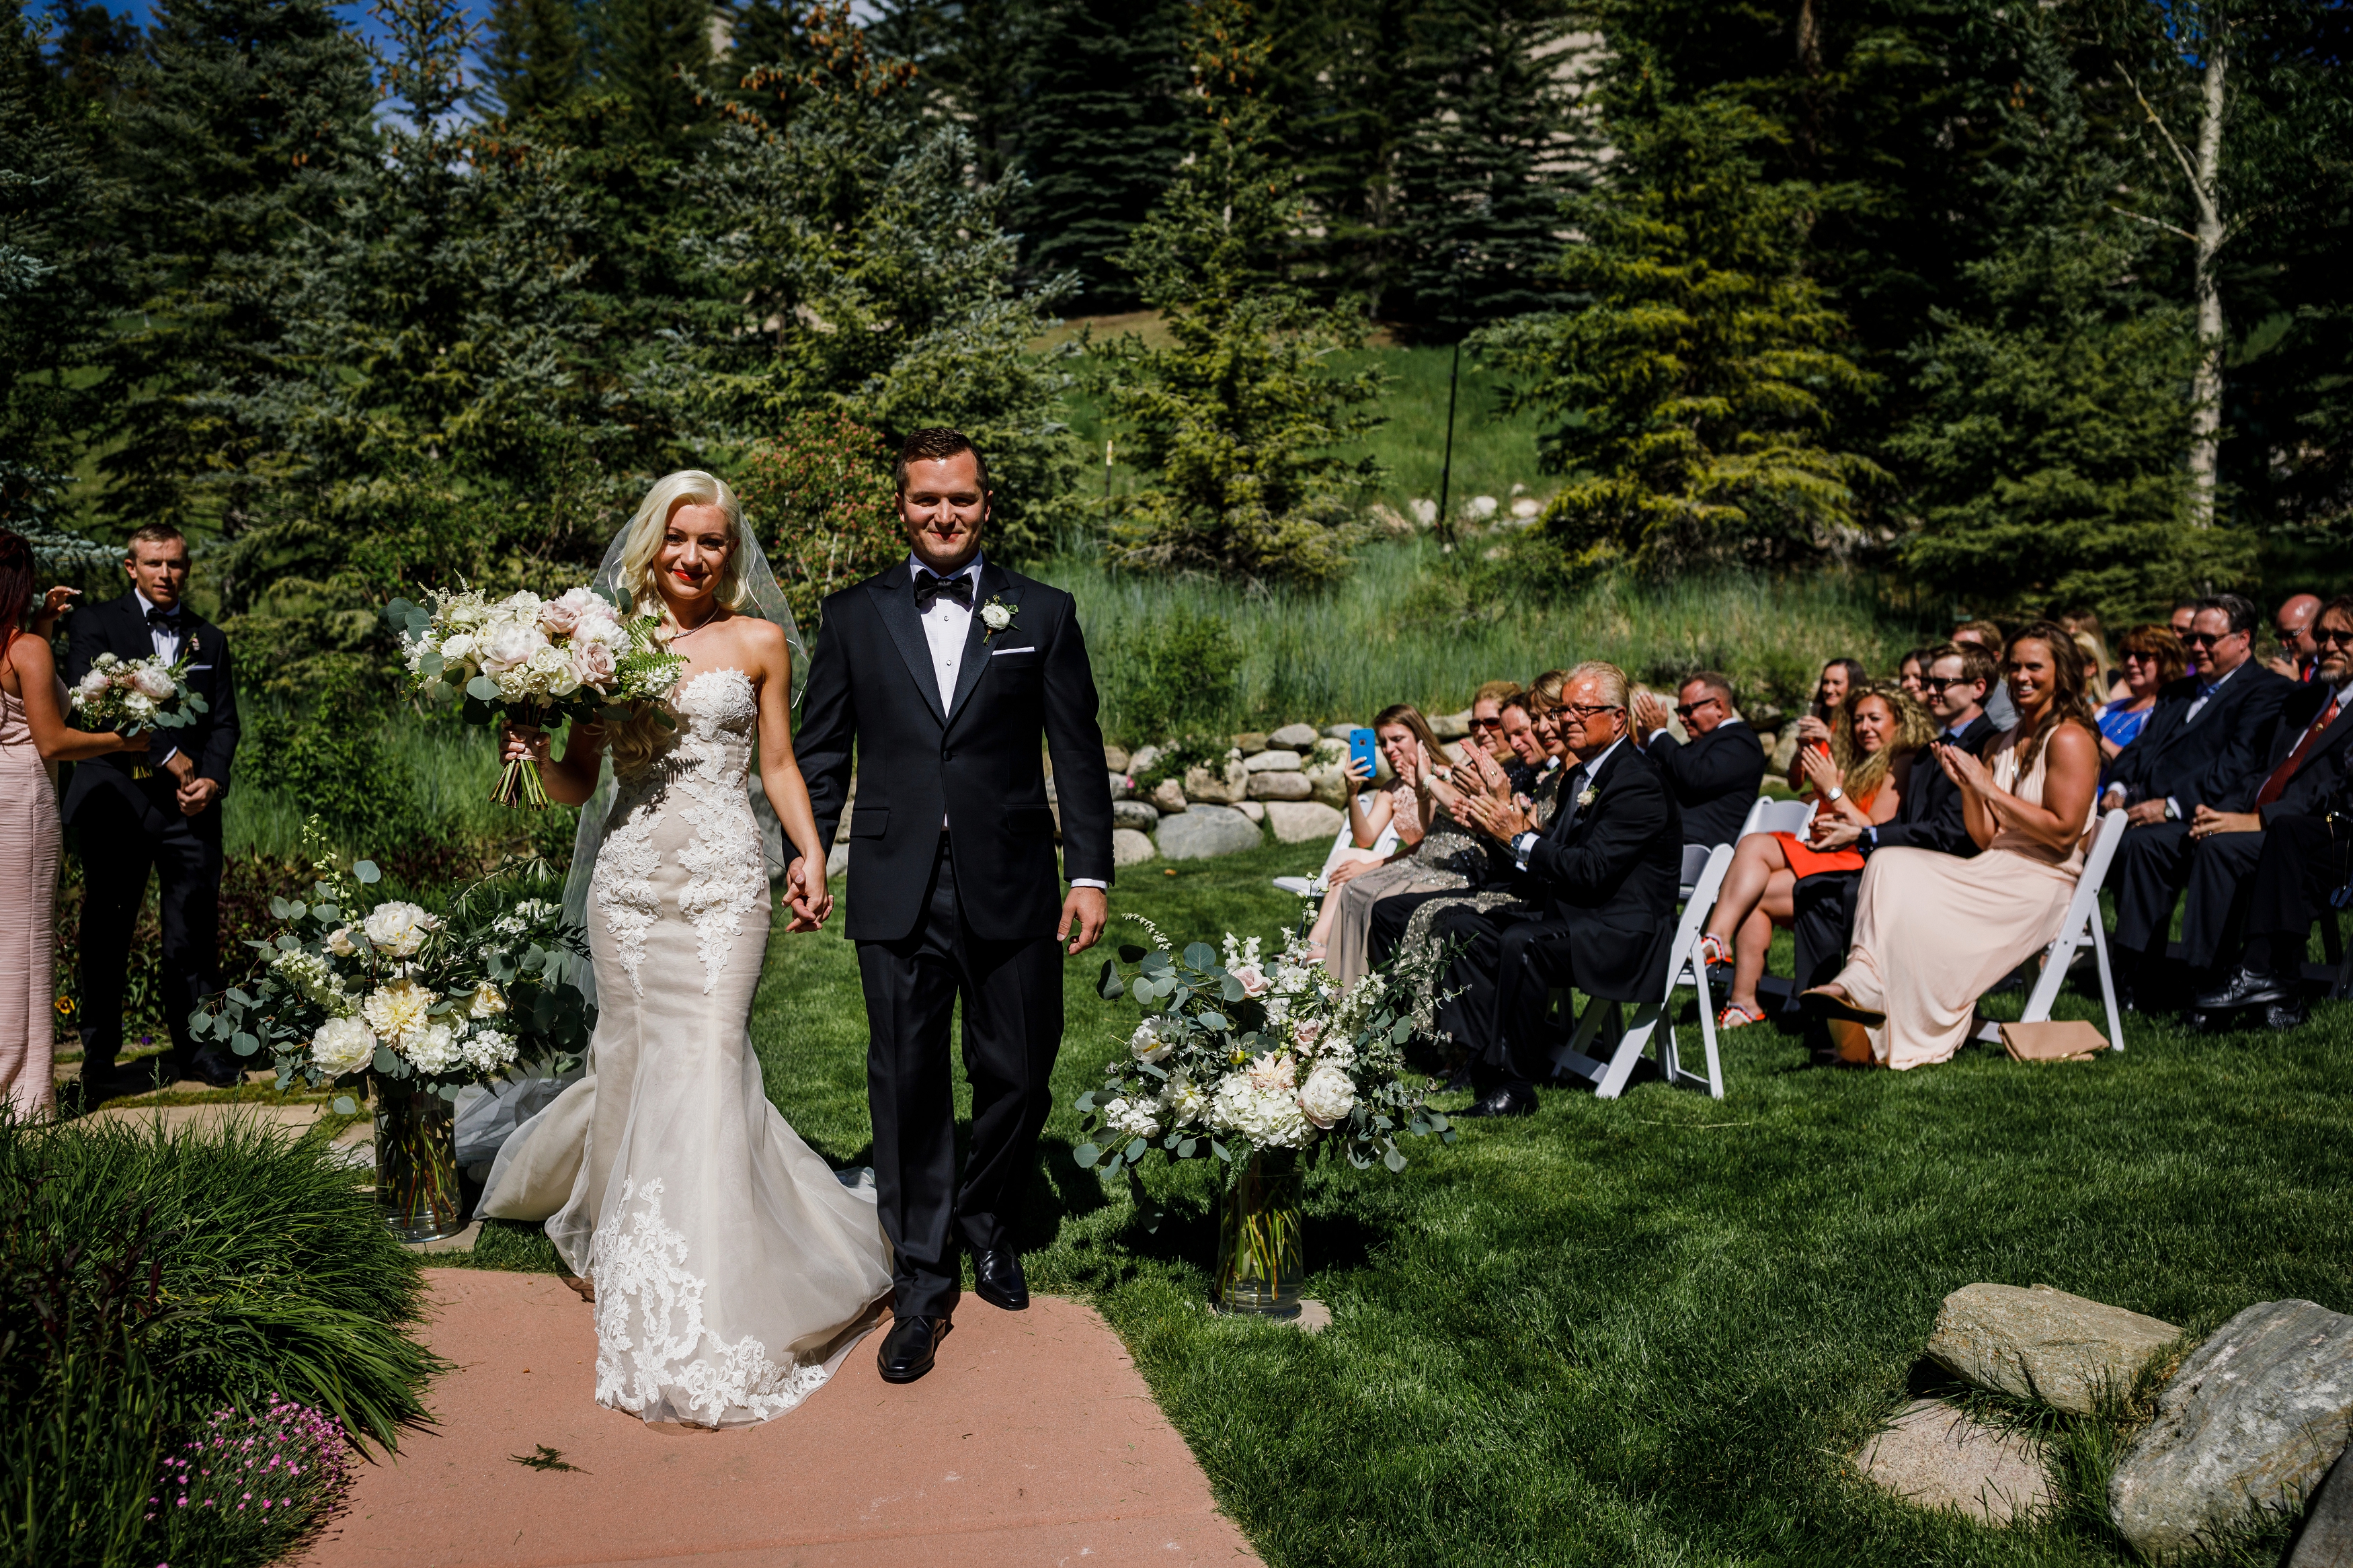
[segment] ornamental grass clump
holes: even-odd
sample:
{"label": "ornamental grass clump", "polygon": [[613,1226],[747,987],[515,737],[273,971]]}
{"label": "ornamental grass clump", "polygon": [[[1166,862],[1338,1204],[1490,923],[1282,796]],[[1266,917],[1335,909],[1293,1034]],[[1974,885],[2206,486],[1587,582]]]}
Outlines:
{"label": "ornamental grass clump", "polygon": [[144,1518],[167,1561],[231,1567],[264,1563],[286,1554],[329,1520],[342,1504],[353,1480],[351,1457],[338,1423],[319,1410],[272,1394],[258,1410],[221,1409],[166,1455]]}

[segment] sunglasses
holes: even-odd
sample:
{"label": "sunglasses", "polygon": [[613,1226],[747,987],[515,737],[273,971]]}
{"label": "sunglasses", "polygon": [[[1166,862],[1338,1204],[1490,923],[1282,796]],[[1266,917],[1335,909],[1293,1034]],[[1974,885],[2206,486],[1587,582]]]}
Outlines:
{"label": "sunglasses", "polygon": [[1932,676],[1925,678],[1922,681],[1924,689],[1937,692],[1944,692],[1953,686],[1977,683],[1973,678],[1965,677],[1944,678]]}
{"label": "sunglasses", "polygon": [[1470,728],[1476,730],[1491,730],[1501,731],[1504,727],[1504,721],[1499,717],[1487,719],[1475,718],[1470,721]]}
{"label": "sunglasses", "polygon": [[1699,710],[1717,702],[1717,698],[1711,696],[1692,703],[1679,704],[1672,710],[1678,717],[1687,721]]}
{"label": "sunglasses", "polygon": [[2232,632],[2215,634],[2193,631],[2180,634],[2179,639],[2187,647],[2212,647],[2231,637],[2245,635]]}
{"label": "sunglasses", "polygon": [[2353,647],[2353,628],[2314,628],[2309,635],[2316,646],[2327,647]]}

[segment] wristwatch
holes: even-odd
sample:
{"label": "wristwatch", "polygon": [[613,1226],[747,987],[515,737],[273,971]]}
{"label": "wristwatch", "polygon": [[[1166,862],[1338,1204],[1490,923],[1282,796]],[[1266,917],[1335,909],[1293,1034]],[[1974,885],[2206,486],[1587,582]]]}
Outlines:
{"label": "wristwatch", "polygon": [[1835,804],[1843,798],[1843,786],[1834,785],[1830,790],[1825,797],[1828,804]]}

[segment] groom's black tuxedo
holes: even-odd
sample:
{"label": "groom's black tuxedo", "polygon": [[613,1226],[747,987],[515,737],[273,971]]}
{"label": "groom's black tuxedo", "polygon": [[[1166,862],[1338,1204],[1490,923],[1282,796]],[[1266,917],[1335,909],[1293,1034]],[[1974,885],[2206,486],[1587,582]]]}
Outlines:
{"label": "groom's black tuxedo", "polygon": [[[122,997],[132,931],[151,866],[158,873],[163,1006],[183,1069],[194,1055],[186,1020],[201,996],[216,988],[222,816],[219,796],[194,818],[182,815],[176,803],[177,780],[160,764],[146,780],[132,777],[137,753],[114,753],[76,763],[63,803],[63,816],[74,831],[86,878],[80,941],[84,1077],[95,1079],[113,1064],[121,1045]],[[188,727],[153,731],[147,758],[159,762],[175,746],[194,762],[197,774],[227,787],[238,731],[234,673],[226,635],[184,605],[176,620],[188,685],[206,700],[207,711]],[[128,660],[153,657],[156,650],[141,599],[128,592],[119,598],[81,607],[69,616],[66,680],[77,683],[102,652]]]}
{"label": "groom's black tuxedo", "polygon": [[[946,699],[910,562],[825,600],[797,745],[822,843],[830,843],[846,802],[854,747],[859,788],[851,827],[846,927],[858,948],[870,1022],[869,1082],[881,1219],[893,1247],[894,1309],[900,1317],[948,1315],[959,1296],[958,1240],[978,1251],[1006,1247],[1051,1096],[1049,1080],[1062,1031],[1062,956],[1054,932],[1062,901],[1041,752],[1051,756],[1069,876],[1110,884],[1113,816],[1092,675],[1071,595],[983,562],[960,649],[944,648],[954,683]],[[972,1132],[962,1183],[956,1182],[949,1022],[957,998],[964,1002],[964,1058],[972,1087]],[[983,611],[994,602],[1014,610],[1012,625],[989,634]]]}

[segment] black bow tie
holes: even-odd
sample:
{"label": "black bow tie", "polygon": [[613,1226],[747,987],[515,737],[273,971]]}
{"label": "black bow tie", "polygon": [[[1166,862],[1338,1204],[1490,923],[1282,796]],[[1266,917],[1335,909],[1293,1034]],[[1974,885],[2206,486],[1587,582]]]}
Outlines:
{"label": "black bow tie", "polygon": [[176,628],[182,612],[177,605],[169,607],[151,605],[145,610],[145,619],[151,626],[162,625]]}
{"label": "black bow tie", "polygon": [[944,579],[926,569],[918,568],[914,579],[914,597],[919,612],[927,612],[940,597],[945,597],[969,610],[973,601],[973,591],[970,578],[963,573]]}

